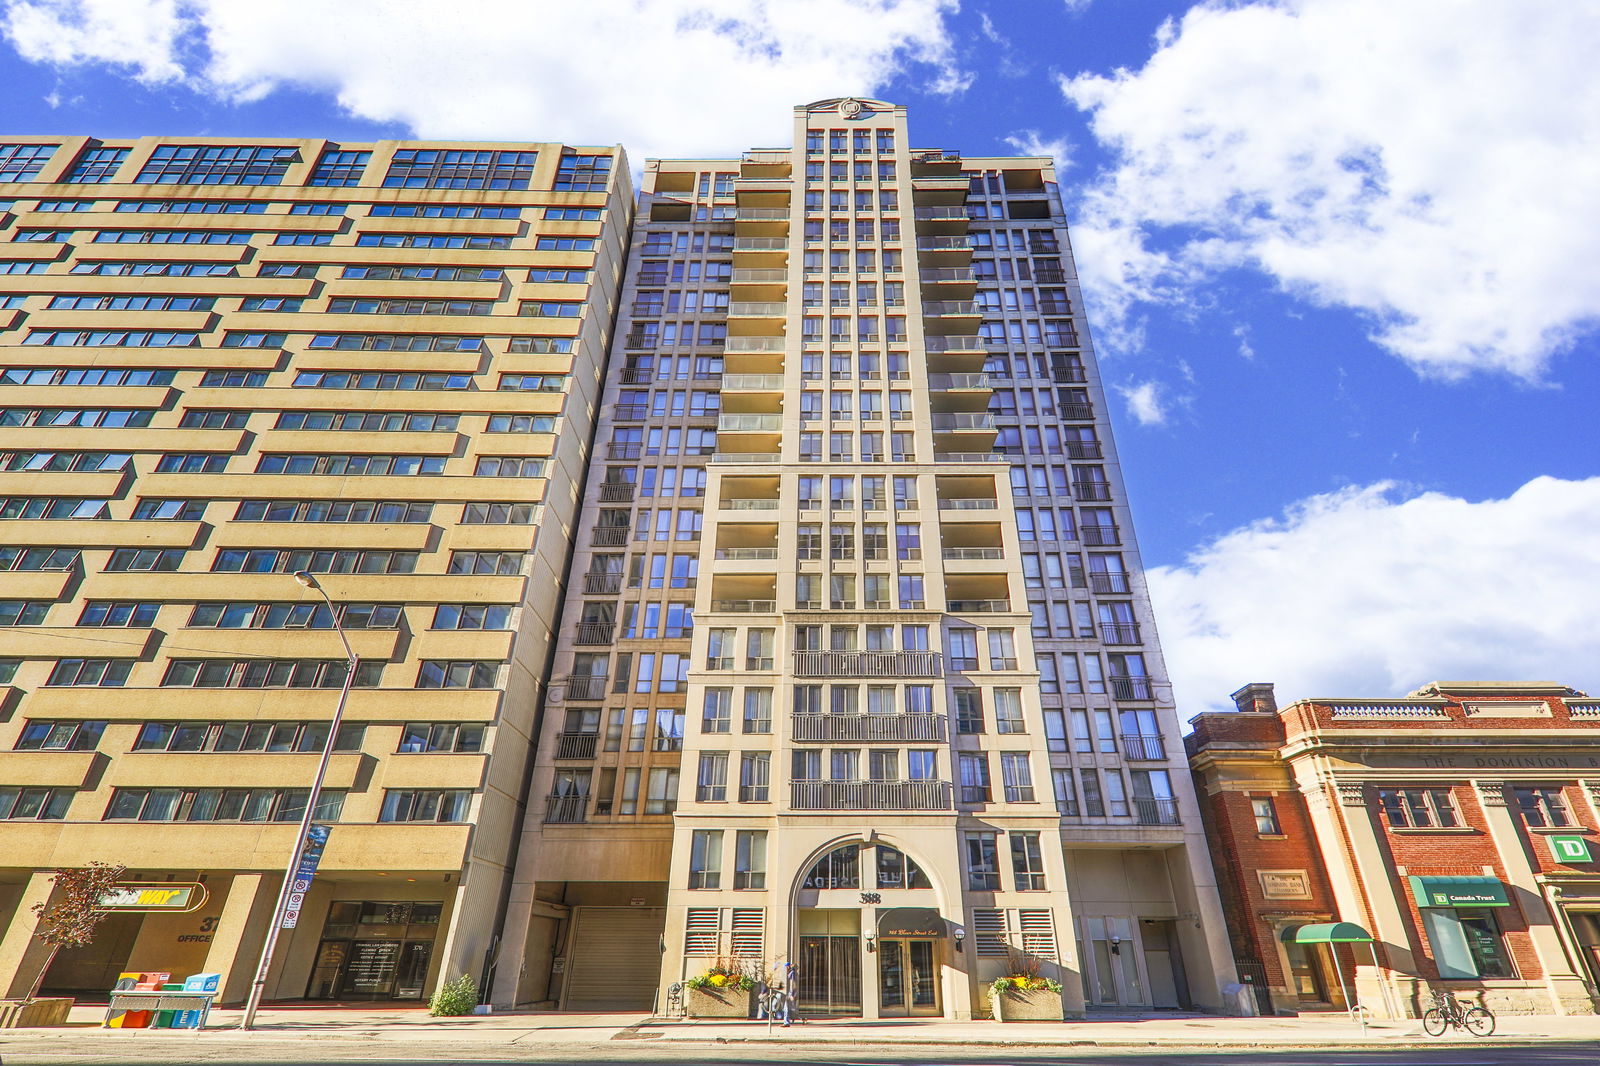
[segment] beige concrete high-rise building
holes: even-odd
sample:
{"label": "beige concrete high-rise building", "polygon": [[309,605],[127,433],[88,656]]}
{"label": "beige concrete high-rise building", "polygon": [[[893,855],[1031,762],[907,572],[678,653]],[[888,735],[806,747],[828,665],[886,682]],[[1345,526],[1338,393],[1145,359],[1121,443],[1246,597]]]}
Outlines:
{"label": "beige concrete high-rise building", "polygon": [[1053,164],[1042,157],[976,158],[912,147],[903,108],[872,100],[830,99],[795,110],[793,147],[647,165],[547,702],[494,991],[496,1003],[586,1009],[672,1007],[674,987],[720,963],[771,974],[795,966],[801,1009],[819,1013],[969,1017],[989,1010],[984,985],[1019,968],[1061,980],[1068,1014],[1090,1007],[1234,1007],[1232,966],[1086,326]]}
{"label": "beige concrete high-rise building", "polygon": [[320,870],[266,988],[268,999],[419,999],[445,975],[482,972],[501,913],[633,206],[622,150],[541,144],[184,139],[92,140],[70,136],[0,142],[0,987],[0,996],[25,993],[43,959],[31,907],[50,898],[54,868],[123,863],[130,881],[171,885],[164,910],[112,914],[92,948],[61,953],[45,979],[46,989],[105,991],[123,970],[224,974],[222,1002],[238,1002],[249,984],[346,666],[330,616],[292,574],[312,570],[333,599],[361,661],[318,818],[333,825]]}

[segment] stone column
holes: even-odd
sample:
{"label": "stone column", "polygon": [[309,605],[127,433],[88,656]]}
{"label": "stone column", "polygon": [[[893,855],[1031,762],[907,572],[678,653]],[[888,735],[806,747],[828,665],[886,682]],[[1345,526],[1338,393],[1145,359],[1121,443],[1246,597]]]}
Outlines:
{"label": "stone column", "polygon": [[205,971],[223,974],[217,1004],[240,1004],[247,998],[281,883],[281,877],[257,872],[242,872],[234,875],[206,957]]}
{"label": "stone column", "polygon": [[34,904],[48,904],[54,891],[54,870],[40,870],[31,873],[18,902],[11,922],[0,941],[0,998],[19,998],[27,995],[50,954],[50,948],[33,937],[37,916],[33,910]]}
{"label": "stone column", "polygon": [[1546,897],[1525,849],[1521,832],[1509,809],[1505,782],[1473,780],[1474,785],[1494,844],[1509,884],[1520,891],[1519,899],[1528,922],[1529,936],[1544,974],[1546,989],[1556,1014],[1594,1014],[1593,1002],[1582,977],[1575,969],[1563,945],[1557,929],[1558,916]]}
{"label": "stone column", "polygon": [[[1406,1011],[1406,1005],[1415,995],[1418,981],[1405,910],[1397,895],[1398,882],[1384,855],[1373,820],[1365,784],[1306,774],[1299,782],[1338,907],[1338,919],[1362,924],[1379,944],[1379,959],[1389,973],[1374,969],[1365,948],[1355,948],[1355,993],[1360,1002],[1380,1016]],[[1327,793],[1330,786],[1337,791],[1337,808]]]}

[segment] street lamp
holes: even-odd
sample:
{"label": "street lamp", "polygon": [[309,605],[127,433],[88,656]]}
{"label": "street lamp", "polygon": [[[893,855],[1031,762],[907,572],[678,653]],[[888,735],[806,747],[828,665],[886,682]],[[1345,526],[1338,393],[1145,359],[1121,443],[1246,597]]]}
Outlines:
{"label": "street lamp", "polygon": [[336,743],[346,703],[357,669],[358,661],[343,628],[331,599],[313,574],[304,570],[293,573],[297,582],[321,594],[346,654],[347,667],[337,705],[327,733],[313,782],[307,797],[304,810],[253,982],[240,1029],[252,1028],[262,997],[289,900],[293,881],[301,860],[327,771]]}

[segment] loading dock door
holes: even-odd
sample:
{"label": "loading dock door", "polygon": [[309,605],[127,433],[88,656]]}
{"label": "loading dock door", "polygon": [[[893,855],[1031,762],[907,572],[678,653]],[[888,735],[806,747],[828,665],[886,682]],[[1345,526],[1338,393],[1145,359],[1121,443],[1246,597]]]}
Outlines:
{"label": "loading dock door", "polygon": [[574,910],[574,929],[566,949],[567,979],[563,1010],[586,1012],[652,1010],[661,969],[660,943],[665,921],[665,908],[611,907],[580,907]]}

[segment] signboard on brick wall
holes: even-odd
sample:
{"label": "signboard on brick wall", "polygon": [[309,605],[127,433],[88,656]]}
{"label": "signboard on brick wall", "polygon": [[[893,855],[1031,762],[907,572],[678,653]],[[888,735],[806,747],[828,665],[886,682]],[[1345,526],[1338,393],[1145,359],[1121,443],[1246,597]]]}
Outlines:
{"label": "signboard on brick wall", "polygon": [[1546,839],[1554,860],[1562,864],[1587,863],[1593,861],[1587,839],[1580,835],[1563,834],[1561,835],[1548,835]]}

